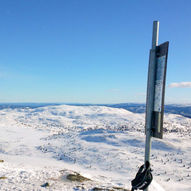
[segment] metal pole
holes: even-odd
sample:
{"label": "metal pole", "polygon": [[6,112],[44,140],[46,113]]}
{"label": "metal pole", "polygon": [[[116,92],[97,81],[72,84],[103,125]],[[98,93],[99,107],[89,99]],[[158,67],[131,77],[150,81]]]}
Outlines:
{"label": "metal pole", "polygon": [[[151,128],[152,130],[152,119],[154,103],[154,84],[155,76],[156,58],[156,47],[158,44],[159,23],[159,22],[154,20],[153,25],[152,43],[152,47],[150,51],[149,65],[148,74],[147,90],[146,115],[145,122],[146,120],[145,127],[146,134],[145,149],[145,162],[150,160],[151,140],[152,133]],[[148,191],[148,188],[144,190],[144,191]]]}

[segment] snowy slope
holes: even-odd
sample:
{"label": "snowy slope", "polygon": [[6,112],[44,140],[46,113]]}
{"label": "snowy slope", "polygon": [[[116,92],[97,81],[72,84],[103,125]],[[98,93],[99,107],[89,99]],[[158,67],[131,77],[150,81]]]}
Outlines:
{"label": "snowy slope", "polygon": [[[47,190],[40,186],[47,181],[50,185],[49,190],[91,190],[95,187],[100,187],[109,188],[116,186],[130,189],[130,181],[134,178],[139,166],[143,164],[145,139],[144,130],[144,114],[136,114],[126,110],[101,106],[72,106],[63,105],[59,106],[49,106],[30,109],[6,109],[0,110],[0,159],[5,161],[0,163],[1,168],[0,177],[4,176],[8,178],[0,180],[0,190]],[[191,119],[181,116],[168,113],[165,117],[165,134],[163,140],[153,140],[151,158],[154,180],[150,188],[151,191],[160,190],[177,190],[187,191],[191,189]],[[75,171],[92,180],[83,183],[71,182],[65,179],[67,174]]]}

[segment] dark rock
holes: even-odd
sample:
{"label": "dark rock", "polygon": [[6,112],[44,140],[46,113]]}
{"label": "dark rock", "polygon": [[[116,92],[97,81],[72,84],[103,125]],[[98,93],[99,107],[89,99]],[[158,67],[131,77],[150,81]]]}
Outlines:
{"label": "dark rock", "polygon": [[49,187],[50,186],[48,182],[44,183],[46,184],[41,185],[41,187]]}

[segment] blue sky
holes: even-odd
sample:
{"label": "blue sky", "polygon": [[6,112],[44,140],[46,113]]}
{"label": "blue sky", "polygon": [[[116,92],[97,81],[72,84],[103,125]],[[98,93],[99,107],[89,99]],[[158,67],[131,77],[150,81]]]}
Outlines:
{"label": "blue sky", "polygon": [[[0,3],[0,102],[50,102],[79,103],[110,103],[133,102],[145,102],[145,96],[146,92],[149,51],[151,47],[152,27],[153,20],[159,20],[160,24],[159,35],[159,44],[170,40],[167,75],[166,103],[191,103],[191,13],[190,9],[191,5],[191,0],[157,0],[153,1],[139,0],[34,0],[30,1],[26,0],[7,0]],[[184,86],[180,85],[184,82]],[[178,85],[171,85],[175,83]]]}

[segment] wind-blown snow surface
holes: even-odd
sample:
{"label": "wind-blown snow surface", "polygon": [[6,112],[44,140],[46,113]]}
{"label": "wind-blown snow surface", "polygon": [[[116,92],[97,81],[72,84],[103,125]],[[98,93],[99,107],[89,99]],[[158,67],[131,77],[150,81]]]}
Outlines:
{"label": "wind-blown snow surface", "polygon": [[[114,186],[122,187],[127,189],[131,189],[130,182],[134,177],[138,169],[144,162],[144,147],[145,143],[144,126],[144,122],[145,118],[144,114],[136,114],[126,110],[101,106],[71,106],[64,105],[60,106],[50,106],[33,109],[28,108],[24,109],[6,109],[0,110],[0,159],[5,161],[0,163],[0,177],[4,176],[8,179],[0,179],[0,190],[47,190],[40,186],[47,182],[50,184],[49,190],[90,190],[95,187],[101,187],[110,188]],[[191,119],[179,115],[169,114],[165,116],[164,128],[165,132],[163,140],[153,139],[152,144],[151,161],[154,179],[150,188],[151,191],[163,190],[180,191],[191,191]],[[77,172],[93,181],[82,182],[84,183],[70,182],[65,179],[66,175],[73,171]]]}

